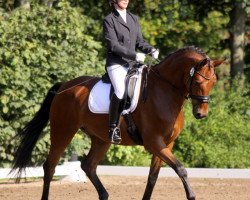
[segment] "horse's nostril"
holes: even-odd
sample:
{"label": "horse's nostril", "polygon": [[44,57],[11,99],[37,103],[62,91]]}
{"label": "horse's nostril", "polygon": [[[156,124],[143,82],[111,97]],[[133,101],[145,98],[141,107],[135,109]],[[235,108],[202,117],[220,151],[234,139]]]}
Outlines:
{"label": "horse's nostril", "polygon": [[197,113],[196,116],[199,120],[200,119],[202,115],[200,114],[202,113]]}
{"label": "horse's nostril", "polygon": [[204,114],[203,114],[199,112],[197,112],[195,116],[197,119],[201,119],[206,117],[208,115]]}

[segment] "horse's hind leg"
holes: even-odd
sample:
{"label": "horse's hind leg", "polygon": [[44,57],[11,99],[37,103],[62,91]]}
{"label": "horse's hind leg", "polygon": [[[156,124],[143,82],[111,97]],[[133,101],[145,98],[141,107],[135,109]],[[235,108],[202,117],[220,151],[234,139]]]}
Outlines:
{"label": "horse's hind leg", "polygon": [[50,184],[54,174],[56,165],[57,165],[61,156],[65,149],[71,141],[77,130],[77,128],[73,128],[71,124],[71,126],[64,126],[67,124],[62,124],[59,126],[52,126],[51,129],[51,145],[50,149],[49,154],[43,166],[44,172],[44,183],[43,187],[42,200],[48,200],[48,199]]}
{"label": "horse's hind leg", "polygon": [[107,200],[109,195],[101,182],[98,177],[96,173],[96,169],[99,162],[102,160],[110,146],[110,143],[105,142],[95,137],[91,137],[91,142],[92,140],[91,147],[91,148],[87,156],[83,159],[81,163],[81,167],[85,172],[88,177],[93,184],[96,189],[98,193],[99,197],[100,200]]}
{"label": "horse's hind leg", "polygon": [[163,161],[158,157],[154,155],[153,156],[151,162],[150,170],[149,174],[146,188],[144,193],[143,200],[149,200],[151,197],[155,184],[157,180],[160,169],[162,165],[162,163]]}

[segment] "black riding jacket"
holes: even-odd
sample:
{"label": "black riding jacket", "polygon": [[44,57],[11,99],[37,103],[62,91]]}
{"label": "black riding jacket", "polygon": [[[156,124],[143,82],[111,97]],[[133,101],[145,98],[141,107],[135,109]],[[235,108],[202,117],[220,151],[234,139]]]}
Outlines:
{"label": "black riding jacket", "polygon": [[127,15],[126,24],[116,9],[114,9],[109,15],[105,17],[103,24],[104,37],[107,43],[107,47],[108,51],[107,52],[106,67],[117,64],[124,65],[128,62],[136,59],[136,50],[138,49],[146,54],[152,51],[153,47],[146,42],[143,38],[141,33],[141,29],[138,21],[138,17],[127,11]]}

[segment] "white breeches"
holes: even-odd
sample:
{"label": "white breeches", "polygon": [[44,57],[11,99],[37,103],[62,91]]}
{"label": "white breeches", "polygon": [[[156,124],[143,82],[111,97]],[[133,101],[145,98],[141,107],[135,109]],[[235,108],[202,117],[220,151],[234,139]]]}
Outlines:
{"label": "white breeches", "polygon": [[116,95],[119,99],[123,99],[125,91],[125,80],[128,70],[128,68],[117,64],[118,65],[114,65],[107,67],[107,71],[109,75],[111,81],[114,88],[114,91]]}

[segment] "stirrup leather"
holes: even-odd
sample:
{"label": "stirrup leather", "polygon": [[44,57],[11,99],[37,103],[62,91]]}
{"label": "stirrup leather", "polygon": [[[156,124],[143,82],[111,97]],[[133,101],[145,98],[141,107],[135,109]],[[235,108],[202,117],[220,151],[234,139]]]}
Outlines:
{"label": "stirrup leather", "polygon": [[109,131],[109,137],[111,141],[111,143],[116,144],[118,144],[122,141],[121,136],[120,128],[118,127],[114,127],[116,128],[111,128]]}

